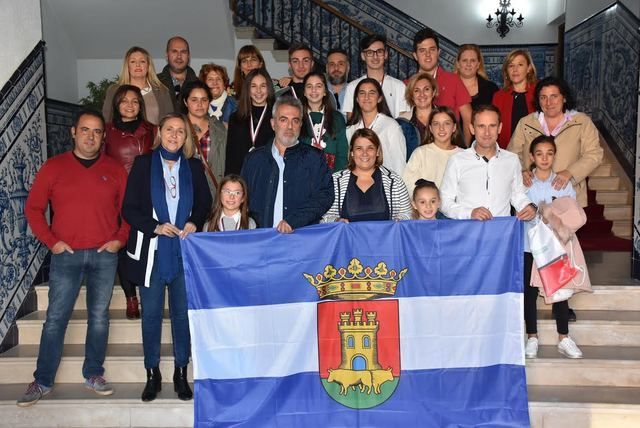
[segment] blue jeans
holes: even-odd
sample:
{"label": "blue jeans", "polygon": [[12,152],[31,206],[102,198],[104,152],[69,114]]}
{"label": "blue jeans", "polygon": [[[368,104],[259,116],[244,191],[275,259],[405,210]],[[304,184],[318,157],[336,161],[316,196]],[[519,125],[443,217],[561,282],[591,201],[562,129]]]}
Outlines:
{"label": "blue jeans", "polygon": [[75,250],[73,255],[67,252],[51,256],[48,299],[49,303],[41,336],[37,365],[34,377],[36,382],[47,387],[53,386],[62,353],[66,329],[83,280],[86,280],[88,323],[85,345],[85,358],[82,371],[85,378],[104,374],[104,361],[108,339],[109,325],[108,311],[112,295],[118,255],[104,250],[100,254],[94,248],[85,250]]}
{"label": "blue jeans", "polygon": [[156,269],[152,270],[149,287],[139,286],[139,292],[140,296],[144,358],[144,364],[147,369],[158,367],[160,360],[161,332],[164,306],[164,297],[165,285],[168,289],[173,348],[175,363],[175,367],[183,367],[188,364],[190,355],[190,338],[187,300],[184,273],[181,260],[179,260],[180,270],[174,278],[169,279],[161,278],[156,273]]}

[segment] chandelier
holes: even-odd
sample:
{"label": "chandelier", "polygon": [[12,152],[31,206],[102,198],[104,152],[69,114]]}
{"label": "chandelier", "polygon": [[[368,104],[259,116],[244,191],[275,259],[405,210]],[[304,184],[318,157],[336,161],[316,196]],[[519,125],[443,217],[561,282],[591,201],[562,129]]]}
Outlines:
{"label": "chandelier", "polygon": [[493,17],[489,14],[486,25],[488,29],[496,26],[496,30],[502,39],[509,32],[511,27],[521,28],[523,25],[524,18],[521,13],[517,18],[514,18],[517,12],[512,8],[510,12],[511,0],[499,0],[499,8],[495,11],[496,18],[495,23]]}

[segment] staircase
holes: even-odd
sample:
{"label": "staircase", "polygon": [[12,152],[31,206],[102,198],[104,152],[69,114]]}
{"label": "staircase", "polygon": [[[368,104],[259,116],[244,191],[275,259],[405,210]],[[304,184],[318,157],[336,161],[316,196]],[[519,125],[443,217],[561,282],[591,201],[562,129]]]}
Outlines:
{"label": "staircase", "polygon": [[[595,293],[575,295],[570,304],[578,314],[578,322],[570,325],[571,334],[582,348],[585,358],[581,360],[570,360],[560,355],[555,348],[557,340],[555,325],[547,306],[539,302],[540,358],[526,361],[532,426],[538,428],[561,427],[640,427],[640,283],[628,279],[629,257],[623,253],[587,253]],[[118,285],[114,287],[111,309],[111,325],[106,363],[106,378],[114,384],[116,391],[111,397],[99,397],[82,386],[81,366],[83,361],[86,326],[85,291],[81,290],[65,339],[64,354],[52,393],[31,408],[18,408],[15,402],[32,378],[35,369],[39,340],[47,306],[47,284],[35,286],[38,310],[17,321],[19,332],[19,345],[0,355],[0,425],[15,427],[174,427],[191,426],[193,422],[193,403],[178,401],[171,383],[164,383],[162,392],[154,402],[144,403],[139,399],[146,379],[143,364],[140,320],[132,321],[125,318],[125,297]],[[173,367],[169,321],[167,317],[163,326],[161,370],[166,381],[171,381]]]}

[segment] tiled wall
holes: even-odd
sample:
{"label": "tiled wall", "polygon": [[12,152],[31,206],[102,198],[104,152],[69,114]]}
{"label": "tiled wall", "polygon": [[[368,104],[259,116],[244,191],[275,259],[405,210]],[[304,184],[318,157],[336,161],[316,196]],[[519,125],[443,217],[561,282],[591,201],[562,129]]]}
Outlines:
{"label": "tiled wall", "polygon": [[44,44],[39,43],[16,71],[0,92],[0,342],[15,319],[17,312],[47,252],[35,238],[28,228],[24,213],[24,205],[32,182],[36,173],[47,157],[45,117]]}

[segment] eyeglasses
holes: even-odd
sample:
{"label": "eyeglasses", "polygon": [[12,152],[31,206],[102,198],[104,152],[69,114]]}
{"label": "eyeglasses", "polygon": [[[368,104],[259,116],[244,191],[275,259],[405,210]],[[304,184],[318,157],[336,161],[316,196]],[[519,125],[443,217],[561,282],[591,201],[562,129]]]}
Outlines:
{"label": "eyeglasses", "polygon": [[374,55],[380,57],[378,56],[383,56],[385,52],[385,49],[381,48],[376,50],[368,49],[363,51],[366,57],[373,57]]}
{"label": "eyeglasses", "polygon": [[240,190],[234,191],[226,189],[222,189],[221,192],[229,196],[239,197],[243,195],[243,191]]}
{"label": "eyeglasses", "polygon": [[170,176],[169,178],[169,182],[166,182],[166,179],[165,180],[166,183],[170,194],[174,200],[177,196],[177,185],[175,176]]}

